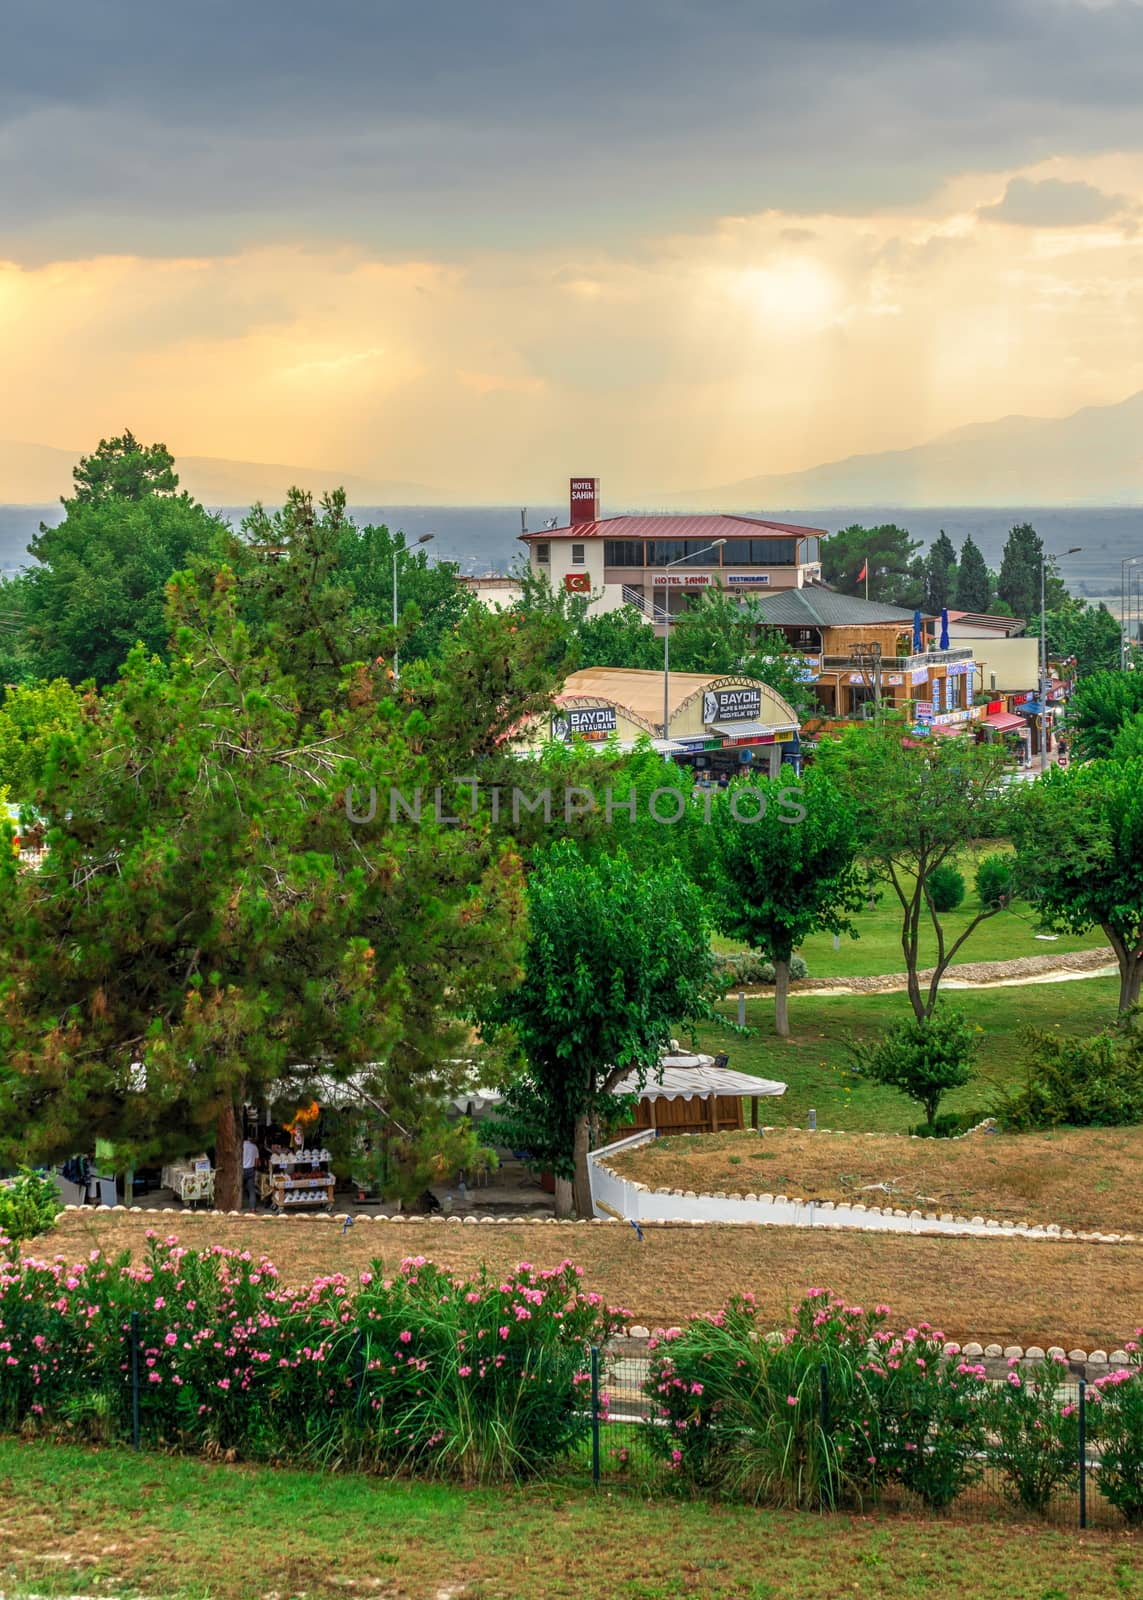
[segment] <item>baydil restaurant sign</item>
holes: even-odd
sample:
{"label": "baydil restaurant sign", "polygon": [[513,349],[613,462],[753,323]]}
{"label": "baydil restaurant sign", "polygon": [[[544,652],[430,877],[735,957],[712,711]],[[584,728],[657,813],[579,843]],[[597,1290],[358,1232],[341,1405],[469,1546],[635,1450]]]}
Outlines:
{"label": "baydil restaurant sign", "polygon": [[703,722],[708,725],[734,721],[759,721],[761,710],[761,690],[755,686],[704,692],[703,705]]}
{"label": "baydil restaurant sign", "polygon": [[614,707],[590,707],[586,708],[567,708],[563,714],[552,719],[551,732],[553,740],[565,742],[576,735],[589,740],[600,740],[617,731],[616,712]]}

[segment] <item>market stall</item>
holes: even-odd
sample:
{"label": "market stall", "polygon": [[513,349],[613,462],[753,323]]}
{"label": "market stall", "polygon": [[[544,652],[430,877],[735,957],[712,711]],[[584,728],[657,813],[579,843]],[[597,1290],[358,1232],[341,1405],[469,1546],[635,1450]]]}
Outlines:
{"label": "market stall", "polygon": [[304,1208],[323,1207],[332,1208],[335,1194],[335,1178],[330,1165],[330,1152],[325,1149],[303,1149],[295,1151],[272,1153],[270,1157],[270,1187],[272,1204],[278,1213]]}
{"label": "market stall", "polygon": [[200,1158],[190,1162],[176,1163],[161,1168],[161,1186],[171,1190],[183,1205],[213,1204],[214,1194],[215,1172],[206,1158]]}

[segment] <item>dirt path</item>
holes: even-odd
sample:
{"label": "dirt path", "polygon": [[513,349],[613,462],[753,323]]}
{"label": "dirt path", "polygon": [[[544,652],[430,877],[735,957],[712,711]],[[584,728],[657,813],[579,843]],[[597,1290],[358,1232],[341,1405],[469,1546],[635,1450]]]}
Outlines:
{"label": "dirt path", "polygon": [[[942,985],[949,989],[994,986],[1010,986],[1115,975],[1119,972],[1110,948],[1064,954],[1014,958],[1010,960],[954,964],[947,969]],[[790,987],[800,993],[847,995],[904,992],[907,987],[905,973],[895,973],[872,976],[854,976],[841,981],[808,979],[795,981]],[[743,992],[763,997],[772,995],[774,986],[756,986]],[[920,974],[922,984],[927,983],[934,969],[925,969]]]}

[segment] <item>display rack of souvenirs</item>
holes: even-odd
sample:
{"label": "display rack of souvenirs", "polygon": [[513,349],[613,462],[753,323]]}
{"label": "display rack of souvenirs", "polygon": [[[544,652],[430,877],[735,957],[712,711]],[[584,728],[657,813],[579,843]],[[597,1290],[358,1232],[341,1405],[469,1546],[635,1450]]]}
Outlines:
{"label": "display rack of souvenirs", "polygon": [[325,1149],[302,1149],[286,1152],[273,1152],[270,1157],[270,1175],[273,1204],[277,1211],[292,1210],[301,1207],[332,1206],[334,1202],[335,1179],[330,1167],[330,1152]]}

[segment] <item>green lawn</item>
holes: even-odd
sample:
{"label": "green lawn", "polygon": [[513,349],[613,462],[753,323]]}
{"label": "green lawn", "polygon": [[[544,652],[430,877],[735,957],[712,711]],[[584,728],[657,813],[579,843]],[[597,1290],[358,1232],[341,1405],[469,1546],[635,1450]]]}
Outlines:
{"label": "green lawn", "polygon": [[[728,1052],[731,1066],[788,1084],[784,1097],[762,1101],[762,1121],[805,1126],[808,1109],[816,1108],[819,1127],[900,1132],[921,1120],[920,1111],[898,1093],[864,1083],[846,1084],[847,1037],[868,1038],[880,1033],[897,1018],[910,1014],[906,995],[828,996],[792,993],[790,1003],[791,1039],[783,1042],[772,1033],[773,1007],[770,998],[747,1001],[747,1025],[756,1032],[745,1040],[709,1027],[699,1034],[704,1049]],[[977,1081],[945,1097],[941,1111],[990,1111],[996,1085],[1014,1082],[1021,1070],[1021,1037],[1027,1026],[1086,1034],[1094,1033],[1114,1021],[1118,998],[1117,978],[1085,979],[979,990],[946,991],[947,1001],[961,1009],[982,1031]],[[737,1015],[736,1002],[723,1007],[732,1021]]]}
{"label": "green lawn", "polygon": [[689,1600],[833,1600],[842,1594],[864,1600],[1143,1600],[1143,1552],[1134,1537],[992,1523],[920,1522],[901,1516],[812,1516],[692,1503],[647,1503],[628,1493],[596,1493],[572,1486],[498,1492],[305,1473],[0,1440],[0,1588],[4,1593],[144,1595],[151,1600],[292,1600],[371,1595],[384,1600]]}
{"label": "green lawn", "polygon": [[[839,950],[834,952],[832,935],[814,935],[800,949],[813,979],[843,979],[848,976],[874,976],[904,971],[900,940],[900,906],[890,886],[881,885],[879,901],[853,918],[860,938],[841,937]],[[1106,946],[1106,938],[1099,929],[1081,937],[1062,935],[1050,940],[1035,937],[1041,928],[1035,912],[1027,903],[1018,903],[1014,909],[1002,912],[982,923],[957,954],[957,962],[1002,960],[1062,953]],[[941,918],[949,946],[981,908],[974,889],[976,863],[985,855],[1003,852],[994,844],[967,852],[956,862],[967,883],[966,899],[960,909]],[[931,926],[926,925],[922,946],[922,967],[936,963],[936,948]],[[723,954],[742,949],[742,945],[717,937],[711,942]]]}

